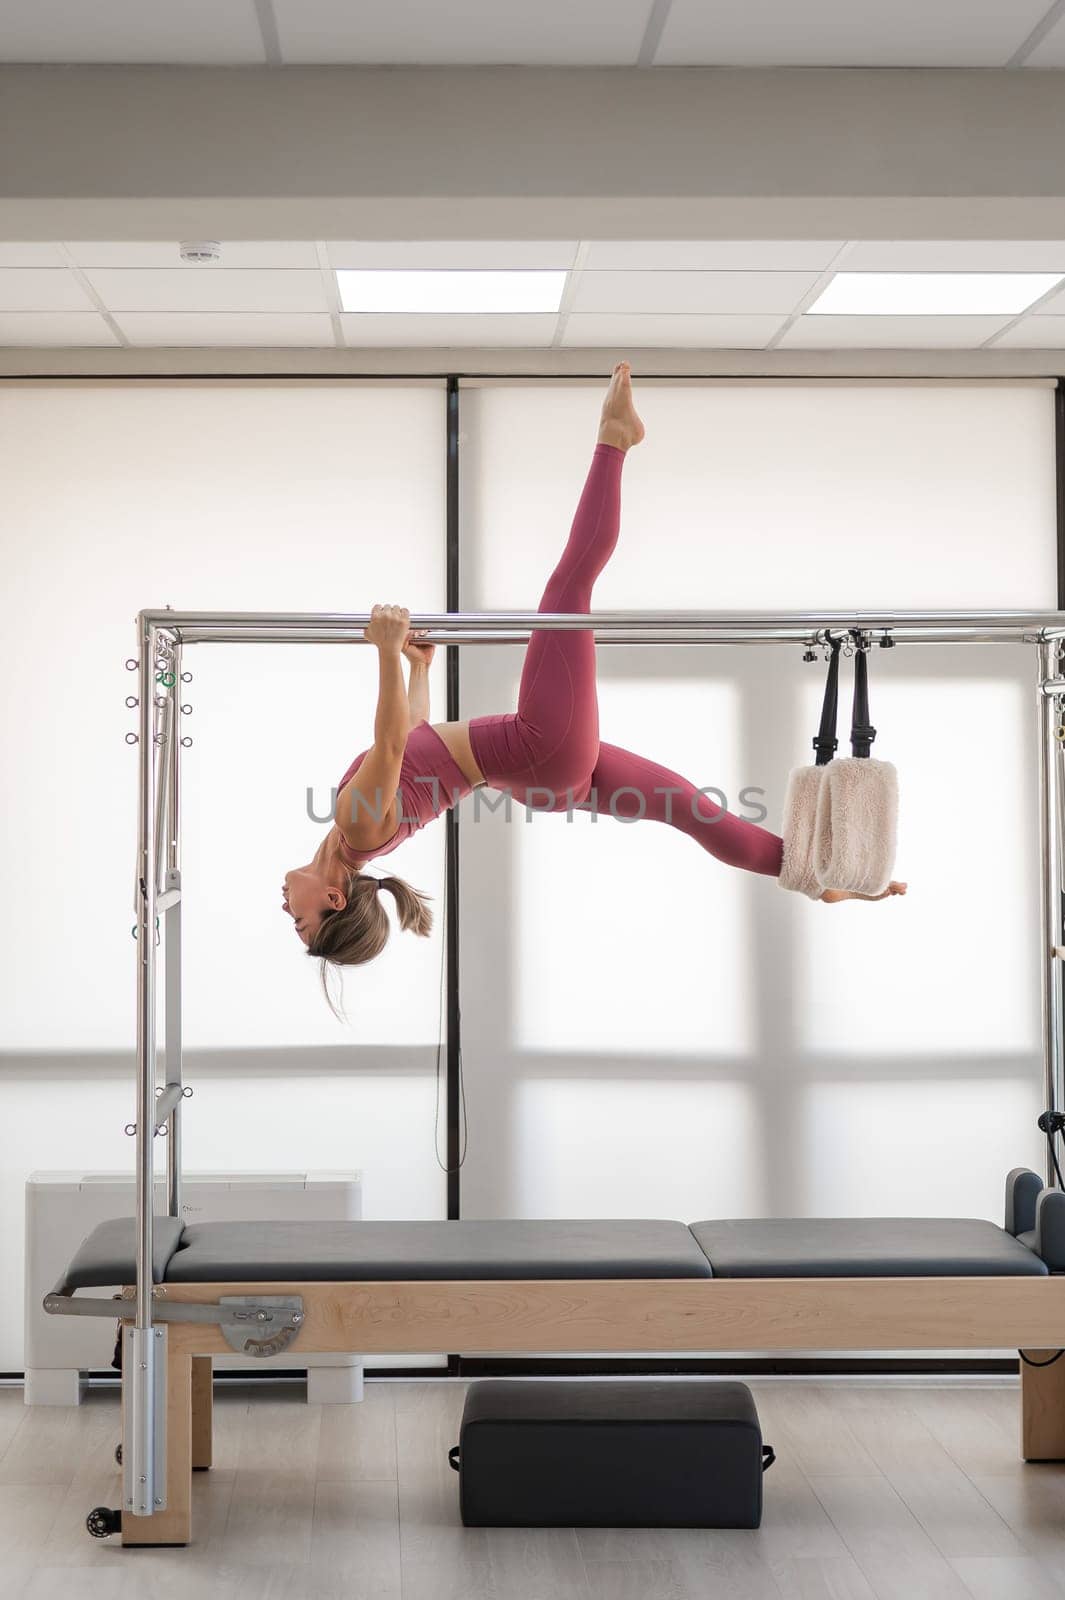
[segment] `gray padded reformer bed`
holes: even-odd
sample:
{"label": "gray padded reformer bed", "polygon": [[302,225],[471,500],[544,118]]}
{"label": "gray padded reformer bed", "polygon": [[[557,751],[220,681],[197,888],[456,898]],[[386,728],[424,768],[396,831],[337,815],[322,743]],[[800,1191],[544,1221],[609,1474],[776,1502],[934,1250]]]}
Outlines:
{"label": "gray padded reformer bed", "polygon": [[[165,1215],[155,1219],[153,1277],[156,1285],[281,1281],[332,1282],[741,1278],[745,1279],[1038,1276],[1065,1270],[1065,1193],[1047,1188],[1034,1172],[1017,1168],[1007,1177],[1004,1227],[980,1219],[902,1218],[708,1220],[687,1225],[669,1220],[538,1220],[238,1222],[186,1224]],[[135,1223],[127,1218],[103,1222],[85,1239],[53,1294],[67,1297],[78,1290],[129,1282],[135,1274]]]}
{"label": "gray padded reformer bed", "polygon": [[[689,1227],[671,1221],[247,1222],[180,1224],[176,1219],[158,1218],[153,1277],[157,1284],[265,1282],[410,1282],[617,1279],[912,1277],[1046,1275],[1051,1268],[1036,1248],[987,1221],[967,1219],[830,1219],[698,1222]],[[119,1219],[100,1224],[82,1244],[55,1292],[60,1294],[123,1283],[132,1277],[134,1220]]]}
{"label": "gray padded reformer bed", "polygon": [[[1021,1168],[1007,1178],[1004,1227],[978,1219],[908,1218],[667,1221],[658,1220],[197,1223],[155,1218],[152,1298],[167,1341],[167,1507],[150,1518],[112,1516],[126,1543],[186,1543],[190,1535],[191,1468],[210,1464],[210,1356],[232,1349],[271,1358],[301,1342],[306,1350],[373,1353],[457,1350],[467,1353],[804,1351],[1010,1348],[1047,1353],[1022,1368],[1025,1459],[1065,1459],[1065,1363],[1052,1359],[1065,1345],[1065,1194]],[[133,1283],[136,1233],[132,1218],[103,1223],[87,1237],[45,1305],[49,1311],[73,1313],[110,1304],[121,1319],[122,1303],[79,1300],[78,1291]]]}

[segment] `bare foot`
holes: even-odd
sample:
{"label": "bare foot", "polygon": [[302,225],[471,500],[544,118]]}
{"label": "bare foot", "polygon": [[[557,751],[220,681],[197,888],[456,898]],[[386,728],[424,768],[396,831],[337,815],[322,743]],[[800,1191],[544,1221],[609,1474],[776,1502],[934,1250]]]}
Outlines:
{"label": "bare foot", "polygon": [[905,895],[908,887],[907,883],[893,880],[883,892],[877,895],[865,895],[839,890],[825,890],[820,898],[823,902],[831,904],[849,900],[877,901],[897,895]]}
{"label": "bare foot", "polygon": [[598,441],[626,450],[639,443],[644,437],[645,431],[644,426],[635,409],[631,390],[631,369],[628,362],[621,362],[615,366],[602,409]]}

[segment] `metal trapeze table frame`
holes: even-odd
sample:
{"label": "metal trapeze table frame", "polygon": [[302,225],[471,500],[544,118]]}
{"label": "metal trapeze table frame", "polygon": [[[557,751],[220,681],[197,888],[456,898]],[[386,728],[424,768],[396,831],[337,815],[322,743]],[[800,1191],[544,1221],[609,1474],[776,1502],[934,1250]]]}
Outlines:
{"label": "metal trapeze table frame", "polygon": [[[166,1507],[165,1443],[167,1324],[175,1320],[233,1323],[235,1314],[217,1305],[180,1306],[153,1292],[154,1138],[165,1132],[167,1213],[181,1216],[181,1113],[185,1096],[181,1060],[181,928],[180,791],[183,648],[193,643],[359,643],[370,614],[338,614],[181,612],[142,610],[137,619],[138,656],[127,665],[138,673],[139,734],[139,787],[137,872],[136,1280],[134,1317],[126,1329],[124,1360],[130,1362],[124,1460],[124,1511],[147,1518]],[[637,645],[738,645],[816,642],[826,634],[858,630],[864,643],[1026,642],[1036,647],[1039,738],[1039,822],[1041,850],[1042,1037],[1046,1108],[1060,1110],[1065,1099],[1062,982],[1065,935],[1063,921],[1062,762],[1065,755],[1065,612],[832,611],[795,613],[665,612],[616,611],[583,615],[518,612],[415,614],[410,624],[444,647],[523,642],[535,630],[593,629],[598,643]],[[291,1303],[283,1309],[263,1294],[239,1313],[268,1333],[291,1318]],[[157,1084],[157,931],[162,925],[165,1081]],[[115,1316],[114,1301],[85,1302],[52,1295],[49,1308]]]}

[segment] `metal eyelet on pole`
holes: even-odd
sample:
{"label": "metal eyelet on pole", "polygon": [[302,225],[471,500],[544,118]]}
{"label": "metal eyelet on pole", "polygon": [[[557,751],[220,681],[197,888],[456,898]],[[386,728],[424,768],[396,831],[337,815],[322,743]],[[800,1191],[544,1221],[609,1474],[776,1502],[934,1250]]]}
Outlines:
{"label": "metal eyelet on pole", "polygon": [[187,748],[193,746],[193,739],[189,736],[185,736],[181,738],[180,743],[183,748]]}
{"label": "metal eyelet on pole", "polygon": [[139,669],[139,661],[135,658],[126,658],[125,665],[127,671],[135,671]]}
{"label": "metal eyelet on pole", "polygon": [[138,743],[139,735],[134,732],[128,732],[125,736],[125,742],[129,745],[134,745]]}
{"label": "metal eyelet on pole", "polygon": [[185,703],[180,706],[181,713],[185,715],[191,715],[194,707],[189,703]]}
{"label": "metal eyelet on pole", "polygon": [[128,708],[132,709],[137,707],[139,703],[138,698],[135,696],[131,695],[126,698],[125,703]]}
{"label": "metal eyelet on pole", "polygon": [[124,1128],[124,1132],[127,1137],[134,1137],[136,1133],[136,1123],[127,1123]]}
{"label": "metal eyelet on pole", "polygon": [[193,681],[193,674],[189,671],[183,671],[181,674],[181,682],[188,683]]}

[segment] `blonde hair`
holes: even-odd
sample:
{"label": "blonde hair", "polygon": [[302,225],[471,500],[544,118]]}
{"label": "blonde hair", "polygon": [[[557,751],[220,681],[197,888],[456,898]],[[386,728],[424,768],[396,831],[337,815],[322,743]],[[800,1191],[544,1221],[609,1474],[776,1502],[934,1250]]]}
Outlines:
{"label": "blonde hair", "polygon": [[321,960],[323,989],[329,1001],[328,976],[330,966],[351,966],[365,963],[377,957],[387,944],[390,933],[389,917],[379,898],[378,889],[385,889],[394,897],[400,929],[425,937],[430,933],[433,921],[427,897],[400,878],[391,876],[381,878],[356,872],[351,874],[346,891],[346,904],[342,909],[323,911],[318,929],[308,945],[308,954]]}

